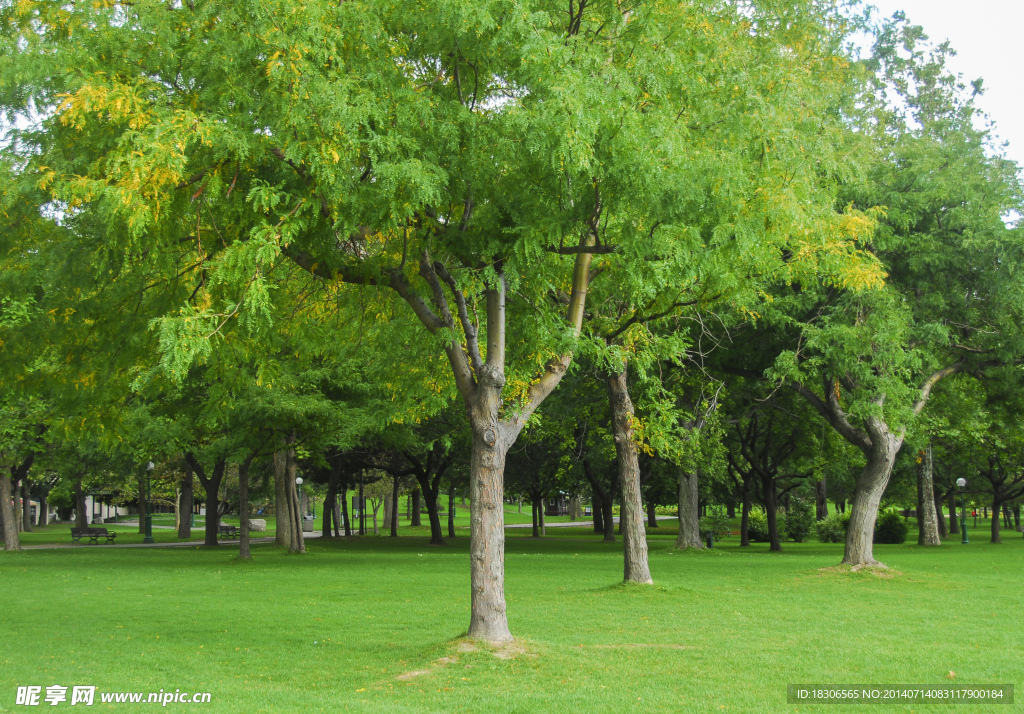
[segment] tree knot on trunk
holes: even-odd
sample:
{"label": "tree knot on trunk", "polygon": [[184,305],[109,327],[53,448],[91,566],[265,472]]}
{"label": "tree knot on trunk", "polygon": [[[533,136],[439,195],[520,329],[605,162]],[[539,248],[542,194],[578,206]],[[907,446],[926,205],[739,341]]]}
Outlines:
{"label": "tree knot on trunk", "polygon": [[494,365],[488,364],[484,364],[479,367],[477,375],[479,384],[484,387],[498,389],[502,389],[506,383],[506,379],[502,369]]}

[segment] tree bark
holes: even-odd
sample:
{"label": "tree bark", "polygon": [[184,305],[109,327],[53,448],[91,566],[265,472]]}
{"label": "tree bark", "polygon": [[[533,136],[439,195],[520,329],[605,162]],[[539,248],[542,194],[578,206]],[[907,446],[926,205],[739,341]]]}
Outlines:
{"label": "tree bark", "polygon": [[391,519],[391,511],[393,510],[391,493],[385,494],[383,505],[382,523],[386,527],[390,525]]}
{"label": "tree bark", "polygon": [[412,496],[412,501],[410,521],[410,525],[417,527],[422,525],[421,520],[421,512],[422,508],[420,487],[416,487],[413,491]]}
{"label": "tree bark", "polygon": [[184,455],[198,477],[206,495],[206,509],[204,546],[218,546],[220,507],[219,491],[226,469],[227,463],[226,459],[221,459],[215,462],[214,467],[208,478],[202,466],[192,453],[188,452]]}
{"label": "tree bark", "polygon": [[[74,497],[75,501],[76,527],[83,528],[88,526],[89,522],[85,500],[85,494],[82,483],[83,475],[79,475],[76,480]],[[145,513],[144,510],[140,516],[140,523],[144,525]],[[145,503],[144,496],[141,502]]]}
{"label": "tree bark", "polygon": [[942,511],[941,495],[936,491],[934,491],[934,484],[933,487],[933,508],[935,509],[937,526],[940,541],[948,536],[947,522],[945,516]]}
{"label": "tree bark", "polygon": [[604,534],[603,513],[603,508],[602,499],[597,490],[592,488],[592,513],[594,532],[597,534]]}
{"label": "tree bark", "polygon": [[[321,538],[329,538],[333,536],[332,525],[332,519],[336,497],[336,484],[332,478],[328,484],[328,489],[325,498],[322,511],[322,525]],[[387,508],[387,502],[384,507]]]}
{"label": "tree bark", "polygon": [[827,485],[826,478],[823,474],[821,478],[815,485],[816,503],[816,520],[820,521],[826,519],[828,515],[827,500]]}
{"label": "tree bark", "polygon": [[538,515],[538,519],[540,532],[540,536],[544,537],[546,534],[545,510],[544,497],[539,498]]}
{"label": "tree bark", "polygon": [[435,478],[435,482],[431,484],[431,472],[416,472],[416,478],[420,485],[417,494],[421,493],[426,503],[431,535],[429,545],[444,546],[443,530],[439,514],[438,502],[439,490],[439,479]]}
{"label": "tree bark", "polygon": [[930,443],[920,455],[922,459],[918,469],[918,503],[917,514],[919,533],[918,544],[922,546],[936,546],[941,545],[941,541],[935,507],[935,497],[933,483],[933,464],[932,447]]}
{"label": "tree bark", "polygon": [[22,520],[23,530],[26,532],[32,532],[31,502],[30,487],[27,477],[22,478],[22,501],[23,511]]}
{"label": "tree bark", "polygon": [[655,503],[651,500],[649,498],[646,504],[647,508],[648,524],[648,528],[659,528],[658,524]]}
{"label": "tree bark", "polygon": [[455,496],[453,488],[449,488],[448,493],[448,534],[449,538],[455,538]]}
{"label": "tree bark", "polygon": [[993,498],[991,525],[991,538],[990,542],[993,544],[1001,544],[1001,518],[1000,520],[1002,503],[999,499]]}
{"label": "tree bark", "polygon": [[761,476],[762,490],[764,495],[765,507],[767,521],[769,534],[770,552],[782,552],[781,540],[778,527],[778,507],[776,493],[776,486],[774,478],[770,475],[762,472]]}
{"label": "tree bark", "polygon": [[532,504],[532,538],[540,538],[539,519],[540,502],[537,496],[533,496],[531,500]]}
{"label": "tree bark", "polygon": [[249,484],[249,469],[255,453],[240,464],[238,473],[239,481],[239,504],[240,532],[239,559],[251,559],[250,542],[249,517],[250,513],[248,488]]}
{"label": "tree bark", "polygon": [[191,521],[194,504],[194,477],[192,467],[186,464],[184,476],[181,485],[181,491],[178,508],[179,516],[178,531],[177,538],[186,540],[191,538]]}
{"label": "tree bark", "polygon": [[948,495],[949,525],[951,535],[959,534],[960,528],[959,520],[957,514],[956,494],[955,489],[951,489]]}
{"label": "tree bark", "polygon": [[277,450],[273,456],[275,491],[275,506],[276,528],[275,545],[290,550],[292,546],[292,539],[294,532],[286,485],[288,456],[286,450]]}
{"label": "tree bark", "polygon": [[48,513],[49,509],[46,495],[41,495],[39,501],[39,510],[37,514],[36,526],[45,526],[49,524]]}
{"label": "tree bark", "polygon": [[390,537],[398,537],[398,509],[400,484],[399,483],[399,476],[393,476],[392,497],[393,506],[391,514],[390,525]]}
{"label": "tree bark", "polygon": [[348,486],[347,482],[341,485],[341,492],[340,492],[342,507],[342,514],[345,536],[350,538],[353,534],[349,512],[347,492],[348,492]]}
{"label": "tree bark", "polygon": [[1021,507],[1019,504],[1014,506],[1013,511],[1013,517],[1015,530],[1018,532],[1022,532],[1021,519]]}
{"label": "tree bark", "polygon": [[885,423],[877,417],[868,417],[865,421],[871,439],[867,463],[858,478],[852,504],[850,521],[846,539],[844,557],[841,564],[856,566],[873,566],[882,565],[873,558],[873,537],[879,504],[890,479],[894,462],[902,444],[902,437],[893,436]]}
{"label": "tree bark", "polygon": [[306,553],[303,529],[303,522],[295,480],[296,476],[297,466],[293,444],[296,436],[292,435],[289,439],[289,447],[286,452],[285,483],[285,488],[287,503],[289,507],[289,516],[291,532],[288,550],[292,553]]}
{"label": "tree bark", "polygon": [[679,472],[679,506],[678,510],[679,530],[675,545],[679,549],[703,549],[704,545],[701,539],[699,529],[699,494],[698,487],[699,471],[690,474],[680,467]]}
{"label": "tree bark", "polygon": [[21,550],[19,534],[12,504],[12,484],[10,475],[4,471],[0,476],[0,515],[2,515],[2,521],[4,536],[4,546],[6,551],[17,551]]}
{"label": "tree bark", "polygon": [[366,502],[364,490],[364,485],[362,477],[358,485],[359,521],[359,536],[366,536]]}

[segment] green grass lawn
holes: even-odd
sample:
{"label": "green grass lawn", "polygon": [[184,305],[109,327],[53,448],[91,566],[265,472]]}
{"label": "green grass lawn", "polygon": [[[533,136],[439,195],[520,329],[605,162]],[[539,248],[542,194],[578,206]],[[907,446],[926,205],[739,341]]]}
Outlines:
{"label": "green grass lawn", "polygon": [[[911,711],[911,706],[786,705],[786,683],[925,684],[968,683],[1024,683],[1019,615],[1024,609],[1024,540],[1010,531],[1003,546],[986,545],[980,527],[969,547],[876,546],[876,556],[894,568],[886,577],[821,570],[839,562],[841,545],[787,544],[783,554],[769,554],[763,543],[741,550],[733,537],[709,552],[681,553],[670,550],[672,528],[650,537],[654,587],[622,587],[621,544],[602,544],[586,529],[559,529],[541,541],[510,530],[506,551],[508,618],[521,647],[511,652],[463,651],[469,608],[468,538],[459,537],[442,548],[430,548],[423,537],[311,540],[307,556],[290,556],[269,545],[254,546],[252,563],[238,562],[233,548],[143,549],[78,548],[0,554],[0,711],[14,711],[17,685],[96,685],[100,691],[210,691],[213,703],[200,707],[170,703],[167,708],[230,712],[299,711],[459,712],[694,711]],[[930,705],[928,711],[948,711],[948,705]]]}

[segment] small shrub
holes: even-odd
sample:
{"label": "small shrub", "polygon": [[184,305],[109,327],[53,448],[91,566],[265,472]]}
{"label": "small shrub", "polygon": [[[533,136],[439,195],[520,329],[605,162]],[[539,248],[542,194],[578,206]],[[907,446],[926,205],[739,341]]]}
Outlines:
{"label": "small shrub", "polygon": [[798,543],[804,542],[811,533],[814,526],[814,514],[810,506],[807,502],[795,499],[785,520],[787,537]]}
{"label": "small shrub", "polygon": [[874,533],[874,542],[881,544],[903,544],[906,540],[908,529],[906,520],[897,508],[891,507],[880,513],[876,522]]}
{"label": "small shrub", "polygon": [[849,522],[849,513],[834,513],[823,520],[816,523],[815,529],[818,540],[823,543],[840,543],[845,542],[846,534]]}
{"label": "small shrub", "polygon": [[708,507],[706,516],[700,519],[699,527],[702,538],[706,538],[709,533],[713,535],[715,540],[718,541],[729,536],[731,532],[730,523],[725,507],[721,505],[712,505]]}
{"label": "small shrub", "polygon": [[749,512],[748,519],[748,536],[751,541],[756,542],[769,542],[769,533],[767,519],[767,515],[763,509],[759,508],[754,508]]}

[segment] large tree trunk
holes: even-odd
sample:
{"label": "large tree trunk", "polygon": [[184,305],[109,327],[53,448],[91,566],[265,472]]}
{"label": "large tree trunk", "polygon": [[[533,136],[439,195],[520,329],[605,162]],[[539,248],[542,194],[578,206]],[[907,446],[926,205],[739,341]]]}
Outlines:
{"label": "large tree trunk", "polygon": [[49,510],[47,496],[45,495],[41,495],[39,501],[39,507],[36,524],[38,526],[46,526],[49,522],[48,514]]}
{"label": "large tree trunk", "polygon": [[248,488],[249,484],[249,470],[253,457],[251,456],[240,464],[238,472],[239,482],[239,500],[240,536],[239,559],[251,559],[249,520],[250,513]]}
{"label": "large tree trunk", "polygon": [[12,484],[10,475],[6,471],[0,474],[0,514],[2,521],[4,536],[4,546],[6,551],[17,551],[21,549],[17,525],[12,504]]}
{"label": "large tree trunk", "polygon": [[400,484],[398,476],[393,476],[392,497],[393,507],[390,516],[390,537],[398,537],[398,509]]}
{"label": "large tree trunk", "polygon": [[179,515],[178,532],[177,537],[180,539],[191,539],[191,530],[192,514],[194,507],[194,476],[191,466],[186,465],[185,472],[181,485],[181,491],[178,508]]}
{"label": "large tree trunk", "polygon": [[935,507],[935,498],[933,484],[933,467],[932,448],[930,442],[920,455],[922,459],[918,469],[918,504],[917,513],[919,533],[918,544],[922,546],[936,546],[941,545],[941,541]]}
{"label": "large tree trunk", "polygon": [[[292,553],[306,553],[303,529],[303,520],[295,481],[296,477],[297,465],[294,448],[290,445],[286,453],[285,484],[286,497],[289,508],[289,514],[291,533],[288,550]],[[295,437],[291,436],[290,443],[294,442]]]}
{"label": "large tree trunk", "polygon": [[871,441],[867,462],[858,478],[853,499],[842,564],[856,567],[882,565],[873,558],[873,537],[879,504],[890,479],[893,465],[902,443],[902,439],[892,435],[885,423],[877,417],[869,417],[865,421]]}
{"label": "large tree trunk", "polygon": [[827,485],[826,478],[823,474],[821,478],[815,485],[816,503],[816,520],[821,521],[828,517],[827,496]]}
{"label": "large tree trunk", "polygon": [[32,532],[31,502],[30,487],[27,477],[22,479],[22,504],[23,508],[22,523],[23,530],[26,532]]}
{"label": "large tree trunk", "polygon": [[699,531],[699,493],[698,488],[699,470],[691,473],[679,468],[679,506],[678,510],[679,530],[675,546],[679,549],[699,549],[704,548]]}
{"label": "large tree trunk", "polygon": [[942,511],[941,495],[933,489],[933,504],[936,514],[937,527],[940,540],[944,539],[949,535],[948,531],[946,518]]}
{"label": "large tree trunk", "polygon": [[416,487],[413,491],[412,496],[412,502],[410,518],[410,526],[421,526],[421,512],[422,508],[420,487]]}
{"label": "large tree trunk", "polygon": [[225,473],[227,464],[226,459],[221,459],[215,462],[213,469],[208,478],[204,469],[191,453],[187,453],[186,457],[198,477],[206,495],[206,509],[204,546],[218,546],[220,512],[219,490]]}
{"label": "large tree trunk", "polygon": [[[504,533],[503,478],[506,453],[516,437],[499,423],[498,417],[502,402],[501,393],[506,379],[499,369],[489,363],[480,367],[477,386],[472,399],[467,400],[467,411],[472,431],[472,448],[469,473],[471,522],[470,539],[471,574],[471,620],[468,632],[470,638],[494,642],[511,641],[512,637],[508,627],[504,585]],[[490,360],[490,349],[504,349],[503,336],[492,336],[502,342],[491,347],[492,335],[488,335]],[[489,325],[492,320],[490,315],[495,309],[490,295],[488,301]],[[503,297],[500,306],[503,311]]]}
{"label": "large tree trunk", "polygon": [[994,497],[992,507],[991,530],[991,538],[990,542],[994,544],[1002,544],[1000,527],[1001,525],[1000,514],[1002,502]]}
{"label": "large tree trunk", "polygon": [[776,486],[774,478],[767,474],[761,473],[761,479],[762,489],[764,496],[766,516],[769,534],[770,552],[782,552],[781,540],[778,527],[778,507],[776,493]]}
{"label": "large tree trunk", "polygon": [[603,511],[603,504],[601,496],[596,489],[592,489],[592,513],[594,532],[597,534],[604,534]]}
{"label": "large tree trunk", "polygon": [[948,497],[949,523],[950,534],[955,535],[959,534],[960,526],[957,513],[956,494],[955,490],[950,490]]}

